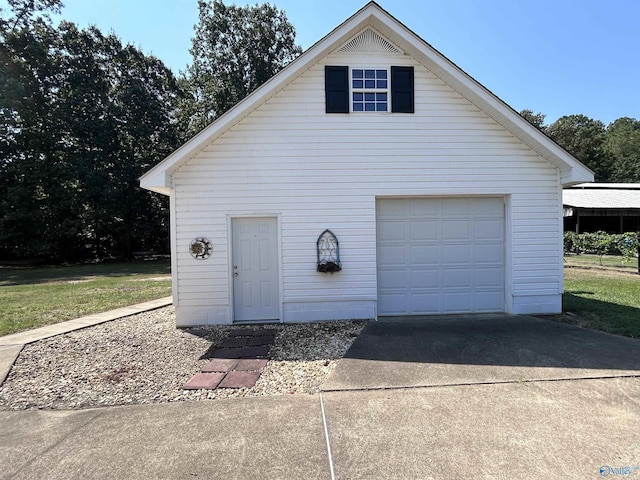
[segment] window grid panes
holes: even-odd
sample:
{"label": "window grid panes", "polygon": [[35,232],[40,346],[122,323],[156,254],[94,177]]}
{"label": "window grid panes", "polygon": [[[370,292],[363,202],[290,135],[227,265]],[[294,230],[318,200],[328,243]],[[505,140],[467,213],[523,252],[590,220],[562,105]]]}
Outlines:
{"label": "window grid panes", "polygon": [[388,112],[388,73],[386,69],[352,69],[352,108],[354,112]]}

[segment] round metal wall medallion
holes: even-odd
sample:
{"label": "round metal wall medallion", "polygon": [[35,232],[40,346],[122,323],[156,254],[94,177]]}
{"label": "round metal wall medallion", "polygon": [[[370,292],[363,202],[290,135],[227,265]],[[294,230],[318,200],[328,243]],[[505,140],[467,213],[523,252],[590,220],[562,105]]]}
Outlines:
{"label": "round metal wall medallion", "polygon": [[201,237],[193,239],[190,245],[189,250],[192,256],[196,259],[205,259],[211,255],[212,247],[211,243],[208,239]]}

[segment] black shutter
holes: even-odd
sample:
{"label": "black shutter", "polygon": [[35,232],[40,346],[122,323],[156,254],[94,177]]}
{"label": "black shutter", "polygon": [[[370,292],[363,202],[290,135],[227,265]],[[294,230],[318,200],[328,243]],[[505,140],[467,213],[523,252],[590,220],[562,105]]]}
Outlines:
{"label": "black shutter", "polygon": [[349,89],[348,66],[325,66],[325,86],[326,108],[326,113],[349,113]]}
{"label": "black shutter", "polygon": [[414,67],[391,66],[391,94],[392,112],[397,113],[414,113]]}

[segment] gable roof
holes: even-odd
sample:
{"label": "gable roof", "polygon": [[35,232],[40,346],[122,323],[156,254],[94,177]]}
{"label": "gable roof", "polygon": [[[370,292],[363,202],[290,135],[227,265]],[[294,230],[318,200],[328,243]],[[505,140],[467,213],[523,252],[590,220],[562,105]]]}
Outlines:
{"label": "gable roof", "polygon": [[275,95],[322,58],[341,47],[370,26],[442,80],[530,148],[559,169],[561,184],[566,185],[593,181],[593,172],[522,117],[518,113],[374,2],[371,1],[248,96],[188,141],[140,178],[141,187],[168,195],[172,187],[172,174],[207,145],[222,135],[263,103]]}

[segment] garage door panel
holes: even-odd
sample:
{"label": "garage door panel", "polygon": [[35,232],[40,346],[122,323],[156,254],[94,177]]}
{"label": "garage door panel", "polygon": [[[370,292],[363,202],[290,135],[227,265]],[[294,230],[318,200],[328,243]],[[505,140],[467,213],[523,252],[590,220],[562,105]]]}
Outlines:
{"label": "garage door panel", "polygon": [[497,197],[495,198],[487,198],[475,199],[476,201],[471,201],[472,208],[471,212],[474,217],[483,216],[492,216],[503,217],[504,209],[504,203],[502,198]]}
{"label": "garage door panel", "polygon": [[406,245],[384,245],[378,247],[378,255],[380,259],[379,266],[384,267],[388,266],[392,267],[400,265],[404,267],[408,260],[406,251],[410,248]]}
{"label": "garage door panel", "polygon": [[442,208],[442,217],[454,217],[458,216],[467,217],[471,216],[473,204],[469,202],[469,198],[450,198],[446,199],[441,202]]}
{"label": "garage door panel", "polygon": [[476,268],[474,272],[475,287],[496,287],[501,289],[503,284],[504,274],[504,269],[497,267],[495,268]]}
{"label": "garage door panel", "polygon": [[397,241],[406,242],[406,230],[405,232],[406,222],[404,221],[390,220],[386,220],[380,224],[378,228],[378,239],[384,242]]}
{"label": "garage door panel", "polygon": [[467,288],[471,287],[471,282],[473,273],[468,268],[464,269],[452,269],[447,268],[443,269],[442,284],[445,289],[453,287],[456,288],[460,288],[462,287]]}
{"label": "garage door panel", "polygon": [[450,241],[468,241],[470,238],[470,232],[471,226],[469,220],[442,220],[442,224],[443,232],[442,239]]}
{"label": "garage door panel", "polygon": [[432,293],[430,294],[424,294],[418,295],[411,297],[411,303],[410,308],[412,312],[415,312],[415,314],[436,314],[440,312],[440,297],[439,293]]}
{"label": "garage door panel", "polygon": [[387,293],[385,300],[385,304],[384,315],[401,315],[406,313],[410,308],[409,303],[410,297],[407,297],[404,291],[400,293]]}
{"label": "garage door panel", "polygon": [[475,293],[475,311],[480,312],[495,312],[495,306],[504,304],[504,296],[502,292],[495,292],[491,291],[485,292],[479,291]]}
{"label": "garage door panel", "polygon": [[411,271],[409,276],[410,280],[411,293],[416,293],[416,289],[433,289],[437,290],[439,286],[439,269],[423,270],[417,270],[415,269]]}
{"label": "garage door panel", "polygon": [[443,255],[443,260],[445,264],[470,264],[473,258],[472,251],[472,246],[467,244],[459,244],[457,245],[445,245],[442,247]]}
{"label": "garage door panel", "polygon": [[503,240],[503,223],[502,219],[493,219],[491,220],[475,220],[474,224],[475,234],[475,239],[480,240]]}
{"label": "garage door panel", "polygon": [[442,313],[460,313],[472,311],[472,297],[466,292],[445,293],[442,295]]}
{"label": "garage door panel", "polygon": [[407,210],[405,200],[401,199],[388,199],[383,202],[379,202],[376,207],[377,209],[377,216],[382,219],[387,218],[394,218],[401,217],[405,215]]}
{"label": "garage door panel", "polygon": [[423,314],[504,311],[504,291],[505,263],[504,244],[504,203],[502,198],[461,198],[417,199],[380,199],[377,203],[378,306],[378,314],[383,315]]}
{"label": "garage door panel", "polygon": [[436,202],[425,202],[424,199],[411,199],[407,200],[399,199],[395,201],[395,202],[403,206],[401,208],[404,214],[412,218],[431,217],[436,217],[439,215],[440,207]]}
{"label": "garage door panel", "polygon": [[409,280],[410,276],[405,269],[385,269],[380,277],[379,282],[379,288],[386,289],[400,289],[404,291],[410,287]]}
{"label": "garage door panel", "polygon": [[439,265],[439,254],[440,248],[436,245],[413,245],[409,247],[410,251],[410,259],[411,265],[416,266],[435,265]]}
{"label": "garage door panel", "polygon": [[426,221],[416,220],[410,222],[410,239],[413,241],[432,241],[437,240],[439,235],[438,228],[438,221]]}
{"label": "garage door panel", "polygon": [[484,263],[499,264],[504,264],[504,247],[502,243],[498,244],[475,244],[475,259],[478,264]]}

